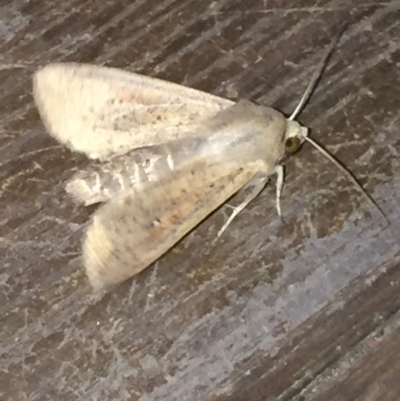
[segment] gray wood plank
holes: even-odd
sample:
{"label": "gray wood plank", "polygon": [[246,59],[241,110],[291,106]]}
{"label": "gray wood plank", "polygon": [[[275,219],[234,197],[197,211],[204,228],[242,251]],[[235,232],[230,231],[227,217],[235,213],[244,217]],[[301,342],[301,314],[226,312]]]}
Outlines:
{"label": "gray wood plank", "polygon": [[[112,2],[63,0],[2,1],[0,8],[0,250],[1,254],[0,331],[0,396],[6,400],[245,400],[394,400],[399,393],[399,336],[398,321],[399,301],[400,101],[400,1],[237,1],[119,0]],[[346,179],[328,161],[307,146],[286,163],[287,179],[282,201],[285,224],[276,216],[273,184],[235,220],[217,244],[210,245],[228,212],[222,207],[152,267],[102,297],[92,294],[79,258],[81,235],[94,209],[77,206],[64,194],[64,183],[76,171],[90,162],[60,146],[44,132],[31,96],[31,75],[38,66],[55,61],[77,61],[108,65],[170,80],[235,100],[245,98],[291,113],[301,96],[325,48],[343,23],[349,23],[300,121],[355,174],[391,220],[389,228]]]}

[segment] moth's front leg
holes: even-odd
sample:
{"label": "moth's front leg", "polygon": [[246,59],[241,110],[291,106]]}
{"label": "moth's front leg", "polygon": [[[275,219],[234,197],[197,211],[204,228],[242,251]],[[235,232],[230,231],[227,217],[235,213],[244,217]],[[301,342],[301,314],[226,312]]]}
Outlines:
{"label": "moth's front leg", "polygon": [[257,197],[267,184],[270,175],[263,171],[258,171],[254,177],[235,195],[235,198],[246,198],[237,206],[233,207],[228,205],[233,208],[232,214],[230,216],[223,226],[222,226],[217,235],[216,240],[220,237],[233,220],[251,201]]}

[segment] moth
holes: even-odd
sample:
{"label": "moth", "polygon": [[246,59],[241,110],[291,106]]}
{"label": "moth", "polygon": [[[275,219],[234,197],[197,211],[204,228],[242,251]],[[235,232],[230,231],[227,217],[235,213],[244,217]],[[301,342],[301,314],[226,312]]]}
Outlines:
{"label": "moth", "polygon": [[[84,204],[104,203],[94,214],[83,239],[83,260],[90,283],[97,290],[126,280],[149,266],[199,223],[236,193],[244,193],[244,200],[233,212],[218,234],[222,233],[238,213],[262,191],[272,175],[277,174],[277,208],[280,216],[280,196],[284,180],[282,161],[286,150],[295,151],[305,139],[318,147],[307,135],[308,130],[293,120],[311,92],[316,79],[312,80],[297,109],[290,118],[271,108],[256,105],[246,100],[235,102],[180,85],[112,68],[72,63],[46,65],[35,73],[33,79],[33,94],[38,109],[45,126],[51,135],[74,151],[82,152],[98,162],[85,171],[79,172],[67,183],[66,190],[75,200]],[[334,40],[326,52],[323,63],[334,47]]]}

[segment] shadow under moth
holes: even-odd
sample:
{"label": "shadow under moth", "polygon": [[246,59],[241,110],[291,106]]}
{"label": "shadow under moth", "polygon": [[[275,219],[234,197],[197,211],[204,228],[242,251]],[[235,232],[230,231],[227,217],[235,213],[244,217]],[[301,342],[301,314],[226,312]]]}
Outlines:
{"label": "shadow under moth", "polygon": [[51,135],[74,151],[81,152],[101,162],[77,173],[67,184],[66,191],[77,201],[87,205],[100,202],[104,203],[94,214],[83,241],[83,260],[90,283],[97,289],[122,282],[145,269],[211,213],[238,192],[246,193],[245,200],[236,207],[217,235],[218,238],[238,213],[261,192],[273,174],[277,175],[276,205],[280,216],[281,212],[279,200],[284,180],[282,161],[286,151],[295,152],[304,141],[310,142],[336,164],[355,182],[354,177],[337,162],[329,153],[308,137],[308,131],[294,120],[311,93],[338,38],[330,44],[299,105],[289,119],[274,109],[256,105],[246,100],[235,102],[172,83],[112,68],[72,63],[48,64],[34,74],[34,98],[43,122]]}

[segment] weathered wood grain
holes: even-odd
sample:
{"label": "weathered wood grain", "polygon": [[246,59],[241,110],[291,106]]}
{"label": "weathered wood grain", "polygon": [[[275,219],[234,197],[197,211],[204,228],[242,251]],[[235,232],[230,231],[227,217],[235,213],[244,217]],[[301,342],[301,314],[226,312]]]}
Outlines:
{"label": "weathered wood grain", "polygon": [[[68,0],[3,0],[0,5],[0,230],[0,398],[6,400],[230,400],[399,400],[400,346],[400,226],[399,222],[400,180],[400,1],[222,0],[212,1],[146,0],[88,1]],[[45,132],[31,99],[31,75],[38,66],[55,61],[89,62],[122,68],[192,86],[231,99],[246,98],[291,113],[302,93],[324,49],[344,22],[349,25],[300,121],[356,175],[393,223],[386,228],[383,220],[329,162],[308,147],[287,162],[287,180],[282,201],[286,225],[276,216],[273,184],[236,219],[216,245],[210,246],[228,211],[222,208],[143,274],[102,296],[92,295],[79,258],[81,233],[95,208],[76,207],[63,190],[66,180],[89,160],[58,145]]]}

